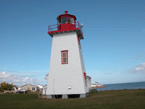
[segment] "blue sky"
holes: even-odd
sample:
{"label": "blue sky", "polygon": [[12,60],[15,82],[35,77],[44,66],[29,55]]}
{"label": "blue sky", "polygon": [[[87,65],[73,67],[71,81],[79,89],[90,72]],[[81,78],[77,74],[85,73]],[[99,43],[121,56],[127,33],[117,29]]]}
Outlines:
{"label": "blue sky", "polygon": [[52,39],[47,33],[48,29],[48,25],[52,25],[57,23],[55,18],[59,15],[62,14],[67,10],[69,14],[75,15],[78,21],[84,24],[83,30],[84,36],[84,40],[81,40],[82,51],[87,75],[92,76],[92,82],[96,81],[102,84],[120,83],[129,82],[145,81],[145,5],[145,1],[143,0],[76,0],[71,1],[65,0],[4,0],[0,0],[0,82],[4,81],[20,85],[27,83],[36,84],[40,84],[45,85],[47,80],[44,80],[45,75],[49,72],[49,68],[51,49]]}

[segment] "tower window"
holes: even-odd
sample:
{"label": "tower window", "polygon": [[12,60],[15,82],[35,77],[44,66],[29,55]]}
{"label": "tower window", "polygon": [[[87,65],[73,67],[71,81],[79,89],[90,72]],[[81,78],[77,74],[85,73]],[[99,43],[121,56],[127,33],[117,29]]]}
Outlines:
{"label": "tower window", "polygon": [[70,18],[70,23],[73,24],[74,24],[74,18]]}
{"label": "tower window", "polygon": [[65,50],[61,51],[61,63],[64,64],[68,64],[68,50]]}
{"label": "tower window", "polygon": [[63,24],[68,24],[66,23],[74,24],[74,18],[68,17],[62,17],[62,18],[57,20],[58,24],[58,25]]}
{"label": "tower window", "polygon": [[68,23],[68,18],[67,17],[63,17],[62,20],[62,24],[64,24]]}

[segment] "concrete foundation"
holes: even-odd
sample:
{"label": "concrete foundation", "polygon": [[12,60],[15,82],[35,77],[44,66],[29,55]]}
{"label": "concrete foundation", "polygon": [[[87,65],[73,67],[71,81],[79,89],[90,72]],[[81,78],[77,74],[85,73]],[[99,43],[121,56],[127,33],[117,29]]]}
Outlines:
{"label": "concrete foundation", "polygon": [[65,95],[62,95],[62,99],[67,99],[68,98],[67,94],[63,94]]}
{"label": "concrete foundation", "polygon": [[50,95],[46,95],[47,99],[52,99],[52,96]]}
{"label": "concrete foundation", "polygon": [[86,94],[80,94],[80,98],[86,98]]}
{"label": "concrete foundation", "polygon": [[[47,99],[55,99],[55,95],[46,95]],[[87,95],[88,97],[89,93],[85,93],[87,94],[80,94],[80,98],[86,98]],[[68,95],[67,94],[63,94],[65,95],[62,95],[62,99],[68,99]]]}

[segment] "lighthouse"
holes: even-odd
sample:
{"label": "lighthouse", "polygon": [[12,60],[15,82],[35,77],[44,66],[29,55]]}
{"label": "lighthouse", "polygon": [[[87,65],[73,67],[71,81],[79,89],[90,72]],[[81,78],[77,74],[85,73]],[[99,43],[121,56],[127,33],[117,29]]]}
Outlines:
{"label": "lighthouse", "polygon": [[76,19],[75,15],[68,14],[68,11],[65,11],[65,13],[58,16],[57,19],[57,24],[48,26],[48,33],[52,38],[51,58],[50,59],[49,73],[47,76],[47,86],[46,95],[48,99],[52,99],[54,96],[61,95],[62,97],[62,99],[67,99],[69,95],[79,95],[80,98],[85,98],[89,90],[87,83],[85,68],[83,59],[81,43],[81,40],[84,39],[82,30],[82,26]]}

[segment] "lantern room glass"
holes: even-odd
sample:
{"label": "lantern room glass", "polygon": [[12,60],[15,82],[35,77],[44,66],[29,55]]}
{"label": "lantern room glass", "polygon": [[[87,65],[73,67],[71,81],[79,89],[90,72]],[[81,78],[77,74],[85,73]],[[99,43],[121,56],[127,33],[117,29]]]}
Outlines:
{"label": "lantern room glass", "polygon": [[69,23],[74,24],[74,18],[69,18]]}
{"label": "lantern room glass", "polygon": [[66,17],[62,17],[62,24],[64,24],[68,23],[68,18]]}
{"label": "lantern room glass", "polygon": [[68,17],[63,17],[60,19],[58,19],[58,25],[63,24],[68,24],[66,23],[74,24],[74,18]]}
{"label": "lantern room glass", "polygon": [[58,19],[57,21],[58,27],[61,23],[61,19]]}

